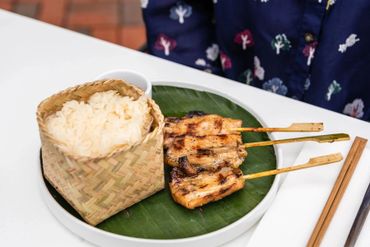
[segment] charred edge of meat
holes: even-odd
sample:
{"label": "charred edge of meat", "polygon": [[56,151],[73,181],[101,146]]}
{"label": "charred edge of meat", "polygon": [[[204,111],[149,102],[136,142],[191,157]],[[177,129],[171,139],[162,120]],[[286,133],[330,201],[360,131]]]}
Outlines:
{"label": "charred edge of meat", "polygon": [[209,149],[207,149],[197,148],[197,155],[212,155],[213,153],[213,151]]}
{"label": "charred edge of meat", "polygon": [[219,180],[219,184],[221,184],[221,185],[225,183],[226,181],[227,183],[228,178],[224,176],[221,174],[219,174],[218,179]]}
{"label": "charred edge of meat", "polygon": [[242,171],[238,168],[234,168],[233,171],[233,172],[237,178],[242,177],[240,176],[244,176],[243,175]]}
{"label": "charred edge of meat", "polygon": [[202,111],[190,111],[183,117],[188,118],[190,118],[198,116],[203,116],[208,115],[208,114]]}
{"label": "charred edge of meat", "polygon": [[219,191],[219,195],[223,195],[224,194],[234,186],[235,185],[232,185],[226,188],[220,189]]}
{"label": "charred edge of meat", "polygon": [[185,134],[181,135],[179,135],[172,133],[165,133],[164,135],[164,139],[168,139],[173,138],[173,139],[177,138],[175,139],[180,138],[185,138]]}
{"label": "charred edge of meat", "polygon": [[197,173],[203,172],[208,170],[200,166],[198,166],[196,167]]}
{"label": "charred edge of meat", "polygon": [[166,117],[165,120],[165,127],[167,127],[171,124],[169,123],[177,123],[181,121],[181,118],[175,117]]}
{"label": "charred edge of meat", "polygon": [[189,123],[187,127],[187,129],[186,134],[192,136],[196,136],[198,131],[197,128],[199,124],[200,123]]}
{"label": "charred edge of meat", "polygon": [[175,167],[171,170],[170,175],[170,182],[174,182],[177,183],[181,182],[183,177],[185,177],[185,175],[179,167]]}
{"label": "charred edge of meat", "polygon": [[217,129],[221,130],[223,125],[223,120],[221,119],[216,119],[214,123],[214,124],[215,129]]}
{"label": "charred edge of meat", "polygon": [[222,135],[218,135],[220,139],[224,140],[227,139],[228,135],[224,134],[220,134]]}
{"label": "charred edge of meat", "polygon": [[182,150],[180,149],[184,148],[185,144],[185,139],[183,138],[177,138],[173,141],[173,145],[174,149],[178,150]]}
{"label": "charred edge of meat", "polygon": [[183,172],[188,176],[193,176],[197,175],[198,171],[189,163],[187,156],[182,156],[184,157],[180,157],[178,161],[179,165],[179,167],[182,171]]}
{"label": "charred edge of meat", "polygon": [[183,196],[188,194],[191,192],[185,188],[180,188],[180,192],[181,191]]}

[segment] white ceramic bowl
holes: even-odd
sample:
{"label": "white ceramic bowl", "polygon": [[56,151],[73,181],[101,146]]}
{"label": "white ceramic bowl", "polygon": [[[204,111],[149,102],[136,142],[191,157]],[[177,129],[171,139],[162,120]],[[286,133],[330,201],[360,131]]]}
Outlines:
{"label": "white ceramic bowl", "polygon": [[99,75],[95,78],[96,80],[107,79],[117,79],[124,80],[138,87],[143,90],[148,97],[152,97],[152,85],[150,81],[143,75],[139,73],[132,71],[128,70],[116,69],[115,70],[111,70],[103,73]]}
{"label": "white ceramic bowl", "polygon": [[[132,246],[133,247],[167,247],[171,246],[182,247],[188,246],[195,247],[208,247],[221,245],[235,238],[249,229],[260,219],[271,204],[276,194],[279,185],[280,177],[279,175],[276,176],[272,185],[269,191],[260,203],[252,210],[240,219],[225,227],[210,233],[198,236],[186,238],[165,240],[153,239],[146,239],[123,236],[105,231],[94,227],[78,219],[63,208],[58,203],[49,192],[42,177],[41,165],[39,171],[40,186],[42,195],[49,209],[58,220],[73,233],[94,244],[99,246],[110,247]],[[226,95],[221,92],[199,86],[195,86],[184,83],[174,82],[159,82],[153,84],[158,85],[176,86],[205,91],[217,94],[234,102],[254,115],[263,126],[266,126],[265,122],[261,118],[261,117],[250,108],[241,102]],[[274,146],[277,164],[277,168],[282,168],[282,154],[281,150],[278,146]],[[273,134],[269,134],[271,139],[275,139]]]}

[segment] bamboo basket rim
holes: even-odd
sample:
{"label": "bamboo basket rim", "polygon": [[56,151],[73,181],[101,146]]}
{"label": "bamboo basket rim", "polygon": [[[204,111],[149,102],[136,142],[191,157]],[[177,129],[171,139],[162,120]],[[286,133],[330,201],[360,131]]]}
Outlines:
{"label": "bamboo basket rim", "polygon": [[[164,117],[159,107],[155,102],[155,101],[148,97],[146,97],[143,91],[137,87],[123,80],[109,79],[105,80],[97,80],[92,82],[88,82],[67,88],[59,92],[48,97],[39,103],[37,107],[36,117],[39,127],[40,133],[60,152],[67,158],[76,161],[85,163],[93,161],[95,162],[100,160],[109,158],[114,156],[118,154],[129,150],[134,148],[142,143],[145,143],[154,136],[161,132],[164,127]],[[150,109],[150,113],[153,118],[150,125],[152,126],[153,122],[157,122],[157,126],[152,130],[145,134],[145,136],[138,141],[130,145],[127,144],[117,145],[111,152],[106,155],[100,155],[95,157],[91,157],[72,154],[65,151],[59,146],[64,145],[52,136],[47,129],[45,122],[48,116],[42,116],[41,112],[41,108],[48,102],[52,101],[54,99],[63,95],[73,94],[75,92],[83,88],[90,87],[95,87],[101,85],[116,83],[118,82],[121,83],[130,90],[136,93],[140,96],[145,96],[146,98]],[[115,89],[108,89],[110,90],[95,91],[98,92],[102,92],[111,90]],[[64,103],[68,101],[66,100]]]}

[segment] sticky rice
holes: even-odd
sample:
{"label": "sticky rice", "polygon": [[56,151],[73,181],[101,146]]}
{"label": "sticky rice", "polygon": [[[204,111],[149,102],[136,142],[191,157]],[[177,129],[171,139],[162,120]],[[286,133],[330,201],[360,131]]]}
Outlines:
{"label": "sticky rice", "polygon": [[59,146],[62,150],[70,154],[74,155],[94,158],[106,156],[120,146],[125,145],[132,145],[142,140],[149,130],[151,120],[148,103],[146,97],[141,97],[136,100],[130,97],[119,95],[117,91],[112,90],[93,94],[86,102],[81,102],[74,100],[64,103],[62,109],[50,116],[46,120],[46,126],[50,134],[60,143]]}

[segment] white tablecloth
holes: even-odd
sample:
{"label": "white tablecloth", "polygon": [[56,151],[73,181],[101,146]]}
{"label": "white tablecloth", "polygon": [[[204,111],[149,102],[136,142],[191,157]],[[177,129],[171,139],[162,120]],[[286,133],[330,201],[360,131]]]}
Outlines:
{"label": "white tablecloth", "polygon": [[[288,247],[305,246],[309,239],[334,185],[338,175],[342,167],[344,160],[338,164],[335,164],[304,170],[294,172],[288,175],[277,194],[273,204],[268,210],[258,226],[247,246],[281,246]],[[345,242],[370,181],[370,149],[366,147],[347,188],[321,243],[321,247],[339,246],[343,246]],[[353,140],[349,142],[341,142],[330,144],[325,144],[309,143],[305,144],[295,163],[300,164],[305,163],[312,157],[340,152],[346,157]],[[366,247],[370,246],[370,240],[369,236],[370,228],[370,216],[363,228],[356,245]]]}

